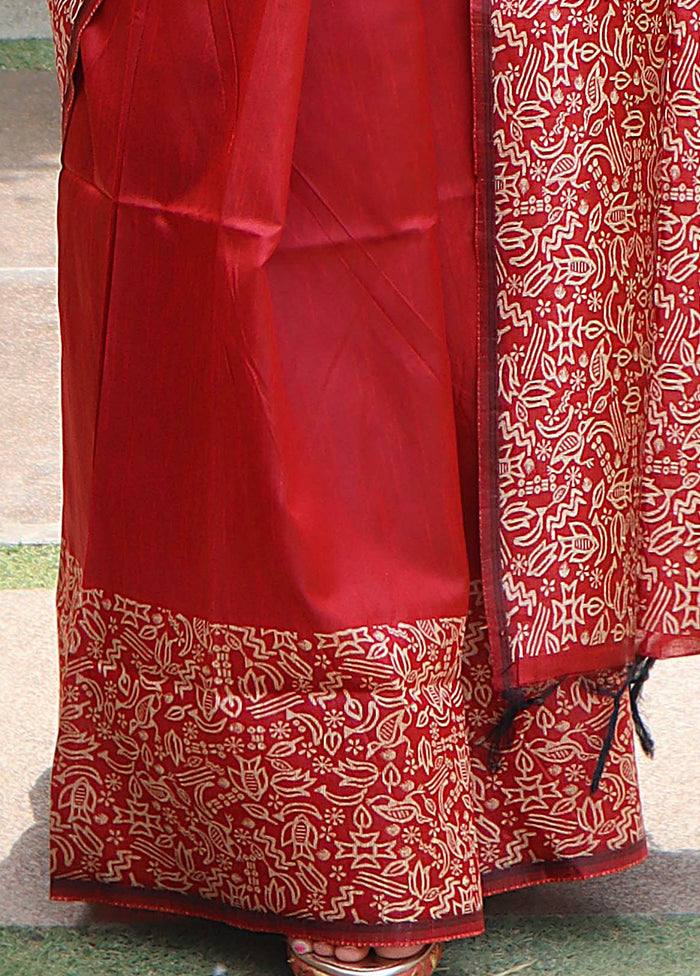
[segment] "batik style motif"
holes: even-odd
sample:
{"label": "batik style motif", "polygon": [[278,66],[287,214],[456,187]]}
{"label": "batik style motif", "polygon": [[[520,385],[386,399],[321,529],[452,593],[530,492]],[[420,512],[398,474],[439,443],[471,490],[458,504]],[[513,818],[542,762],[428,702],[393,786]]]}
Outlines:
{"label": "batik style motif", "polygon": [[614,688],[623,677],[618,672],[563,682],[543,705],[519,717],[497,772],[490,772],[488,735],[503,709],[500,696],[493,690],[480,589],[476,586],[466,640],[461,619],[355,629],[299,641],[295,634],[213,624],[84,587],[79,563],[64,551],[58,599],[62,684],[60,730],[53,775],[52,867],[53,895],[173,909],[279,931],[319,931],[319,925],[377,928],[412,923],[416,937],[469,935],[481,930],[481,878],[488,893],[540,881],[602,874],[642,859],[645,853],[629,714],[624,706],[599,793],[590,796],[590,782],[613,706],[599,688]]}
{"label": "batik style motif", "polygon": [[503,698],[493,687],[482,586],[477,582],[472,588],[469,619],[465,637],[462,674],[471,765],[474,811],[484,894],[493,894],[541,881],[595,876],[638,862],[646,852],[627,695],[621,701],[620,720],[599,789],[591,795],[591,780],[609,724],[612,706],[609,696],[619,689],[625,674],[617,669],[565,680],[544,689],[549,692],[542,703],[516,716],[511,743],[501,750],[495,770],[490,737],[503,712]]}
{"label": "batik style motif", "polygon": [[659,0],[548,3],[543,0],[495,0],[491,3],[498,327],[500,505],[497,530],[503,589],[494,599],[504,637],[501,659],[508,684],[521,684],[539,675],[579,671],[633,652],[640,644],[656,656],[700,650],[699,487],[700,373],[698,362],[699,311],[700,3]]}

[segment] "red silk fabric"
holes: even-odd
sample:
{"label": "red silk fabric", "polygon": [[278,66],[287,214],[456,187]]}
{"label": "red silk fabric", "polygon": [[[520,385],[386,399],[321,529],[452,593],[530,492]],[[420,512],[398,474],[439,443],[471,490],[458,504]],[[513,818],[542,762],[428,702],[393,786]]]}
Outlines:
{"label": "red silk fabric", "polygon": [[[467,9],[464,3],[447,4],[443,16],[424,18],[420,2],[379,4],[222,4],[219,24],[202,17],[200,4],[180,4],[177,16],[150,3],[104,5],[81,40],[81,91],[69,118],[61,186],[60,304],[66,328],[64,351],[66,540],[85,568],[86,582],[214,620],[310,633],[351,626],[466,614],[468,578],[463,517],[471,540],[477,539],[475,437],[476,324]],[[458,431],[464,496],[459,493]]]}

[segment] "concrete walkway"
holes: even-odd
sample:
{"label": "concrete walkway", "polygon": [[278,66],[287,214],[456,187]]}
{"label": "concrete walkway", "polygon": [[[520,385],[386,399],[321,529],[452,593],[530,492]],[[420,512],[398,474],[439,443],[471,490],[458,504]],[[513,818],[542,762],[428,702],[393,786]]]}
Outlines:
{"label": "concrete walkway", "polygon": [[39,38],[45,38],[51,35],[49,12],[46,0],[0,0],[0,38],[4,39]]}
{"label": "concrete walkway", "polygon": [[55,203],[60,144],[60,113],[57,80],[50,72],[0,72],[0,377],[0,543],[57,541],[60,516],[59,350],[56,299]]}
{"label": "concrete walkway", "polygon": [[[59,116],[56,83],[51,74],[0,72],[0,377],[0,542],[57,540],[60,513],[60,456],[58,378],[59,347],[55,294],[55,258],[54,211],[59,149]],[[0,591],[0,924],[72,924],[95,917],[86,906],[51,904],[47,897],[48,784],[56,716],[56,647],[52,593],[44,590]],[[658,745],[656,761],[640,760],[645,816],[653,852],[647,863],[622,875],[573,885],[551,885],[489,900],[490,914],[700,913],[700,659],[668,662],[657,668],[648,686],[646,711]]]}

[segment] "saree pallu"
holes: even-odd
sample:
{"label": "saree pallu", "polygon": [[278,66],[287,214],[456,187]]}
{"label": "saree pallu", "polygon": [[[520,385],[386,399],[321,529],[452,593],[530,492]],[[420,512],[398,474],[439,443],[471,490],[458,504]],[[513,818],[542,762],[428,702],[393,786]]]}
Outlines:
{"label": "saree pallu", "polygon": [[[58,598],[61,663],[61,713],[52,792],[52,894],[205,915],[253,928],[372,944],[460,937],[481,931],[481,895],[541,881],[601,875],[636,862],[645,854],[624,671],[638,649],[657,655],[695,650],[692,439],[678,398],[695,390],[680,293],[661,293],[688,363],[674,372],[654,365],[666,333],[651,329],[652,219],[663,141],[648,141],[667,89],[631,64],[646,51],[660,65],[668,23],[653,20],[656,42],[634,33],[627,7],[546,8],[543,3],[471,5],[463,0],[322,0],[166,4],[163,0],[93,0],[53,5],[64,92],[64,147],[59,202],[59,299],[63,343],[64,541]],[[543,680],[537,706],[518,715],[497,769],[489,762],[489,735],[504,710],[499,690]],[[642,141],[593,153],[580,134],[584,118],[590,140],[615,139],[617,121]],[[589,793],[602,745],[613,736],[598,792]],[[627,79],[609,69],[621,47],[632,52]],[[663,441],[662,404],[684,434]],[[693,228],[692,213],[677,217],[674,249]],[[648,464],[643,449],[648,414],[658,421]]]}

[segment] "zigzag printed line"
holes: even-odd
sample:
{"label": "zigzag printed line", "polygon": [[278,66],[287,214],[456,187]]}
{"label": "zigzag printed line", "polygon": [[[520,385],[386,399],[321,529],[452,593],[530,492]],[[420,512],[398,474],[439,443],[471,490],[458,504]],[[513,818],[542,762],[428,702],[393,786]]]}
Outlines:
{"label": "zigzag printed line", "polygon": [[663,310],[668,317],[673,313],[675,305],[675,296],[673,293],[669,294],[663,292],[661,284],[657,284],[654,289],[654,305],[658,311]]}
{"label": "zigzag printed line", "polygon": [[516,48],[520,57],[528,46],[528,34],[524,31],[517,32],[515,26],[510,20],[504,24],[502,12],[496,10],[492,17],[492,24],[495,36],[499,38],[503,38],[508,41],[507,45],[494,49],[499,52],[508,48]]}
{"label": "zigzag printed line", "polygon": [[696,513],[700,507],[700,494],[696,491],[691,491],[686,500],[680,499],[675,500],[672,506],[673,516],[680,522],[684,521],[687,517]]}
{"label": "zigzag printed line", "polygon": [[515,142],[505,142],[505,132],[498,129],[494,135],[494,142],[496,146],[499,158],[507,158],[513,165],[517,165],[523,173],[527,170],[529,163],[529,153],[524,149],[520,149]]}
{"label": "zigzag printed line", "polygon": [[522,607],[526,607],[532,612],[536,605],[537,601],[535,593],[528,591],[524,582],[520,582],[514,583],[510,574],[505,574],[503,578],[503,588],[507,598],[510,601],[516,602]]}
{"label": "zigzag printed line", "polygon": [[331,899],[332,913],[325,913],[325,919],[329,920],[338,919],[346,919],[347,914],[343,909],[352,907],[354,903],[356,893],[354,889],[347,886],[342,886],[340,895]]}
{"label": "zigzag printed line", "polygon": [[575,496],[569,501],[560,505],[556,516],[548,516],[545,520],[547,531],[551,534],[553,530],[564,528],[569,516],[575,518],[579,511],[581,504],[581,500]]}
{"label": "zigzag printed line", "polygon": [[516,838],[506,846],[506,852],[509,863],[517,863],[519,859],[518,855],[527,849],[528,843],[530,838],[535,836],[535,833],[522,829],[516,829],[514,832]]}
{"label": "zigzag printed line", "polygon": [[650,589],[657,584],[659,573],[657,565],[646,565],[639,571],[638,580],[648,586]]}
{"label": "zigzag printed line", "polygon": [[122,871],[129,869],[136,858],[131,854],[122,850],[117,850],[117,857],[108,861],[106,866],[110,876],[116,879],[122,877]]}
{"label": "zigzag printed line", "polygon": [[523,329],[526,338],[533,323],[532,311],[523,311],[516,299],[510,304],[506,292],[502,292],[498,301],[500,316],[502,321],[510,321],[513,327]]}
{"label": "zigzag printed line", "polygon": [[513,442],[517,448],[533,448],[537,439],[534,431],[530,431],[529,433],[525,433],[524,424],[517,422],[511,426],[504,426],[502,429],[502,440],[505,442]]}
{"label": "zigzag printed line", "polygon": [[564,224],[554,225],[552,236],[550,240],[542,239],[542,246],[545,253],[545,257],[550,261],[552,252],[559,249],[564,240],[573,238],[575,229],[583,227],[582,221],[571,211],[567,211]]}

